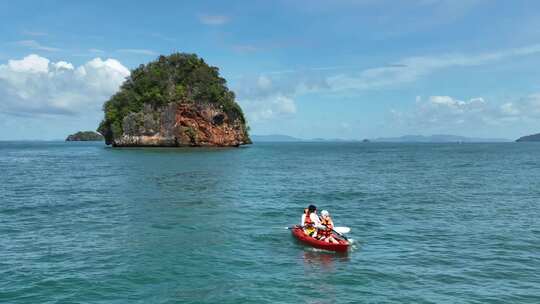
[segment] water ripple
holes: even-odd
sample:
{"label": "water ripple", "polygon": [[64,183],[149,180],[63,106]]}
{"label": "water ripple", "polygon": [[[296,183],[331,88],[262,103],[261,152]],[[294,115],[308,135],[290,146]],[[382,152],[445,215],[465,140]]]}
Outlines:
{"label": "water ripple", "polygon": [[[0,262],[0,301],[8,303],[267,303],[540,303],[540,230],[536,222],[539,217],[540,169],[537,160],[540,145],[490,144],[437,145],[321,143],[260,144],[240,149],[109,149],[98,144],[51,142],[0,142]],[[297,244],[285,227],[299,221],[302,210],[309,202],[331,211],[337,224],[352,227],[353,249],[346,256],[317,250]]]}

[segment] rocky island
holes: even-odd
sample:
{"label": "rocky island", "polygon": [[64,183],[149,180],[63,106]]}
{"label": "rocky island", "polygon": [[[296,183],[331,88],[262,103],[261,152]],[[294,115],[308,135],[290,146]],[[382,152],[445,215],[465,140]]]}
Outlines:
{"label": "rocky island", "polygon": [[104,137],[100,134],[96,132],[92,131],[79,131],[78,133],[72,134],[67,137],[65,141],[103,141]]}
{"label": "rocky island", "polygon": [[105,138],[106,144],[119,147],[154,146],[172,147],[195,146],[238,146],[251,143],[248,133],[248,127],[242,110],[235,100],[235,94],[226,87],[226,80],[219,75],[219,69],[209,65],[195,54],[176,53],[169,56],[161,56],[156,60],[133,70],[118,92],[109,99],[103,106],[105,116],[98,129]]}
{"label": "rocky island", "polygon": [[516,140],[516,142],[540,142],[540,133],[537,134],[529,135],[521,137]]}

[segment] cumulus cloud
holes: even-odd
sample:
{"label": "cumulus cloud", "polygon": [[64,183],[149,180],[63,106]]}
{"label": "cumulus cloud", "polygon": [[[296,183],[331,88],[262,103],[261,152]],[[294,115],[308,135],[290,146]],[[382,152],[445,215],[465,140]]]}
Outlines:
{"label": "cumulus cloud", "polygon": [[520,118],[536,120],[540,119],[540,93],[535,93],[521,98],[516,101],[503,103],[500,107],[500,110],[504,115],[507,119]]}
{"label": "cumulus cloud", "polygon": [[420,124],[463,124],[470,120],[476,120],[483,117],[489,110],[488,105],[485,100],[481,97],[472,98],[465,101],[456,99],[449,96],[430,96],[426,101],[422,101],[420,97],[417,99],[415,112],[414,114]]}
{"label": "cumulus cloud", "polygon": [[9,67],[13,72],[24,73],[46,73],[48,70],[49,60],[34,54],[28,56],[21,60],[9,60],[7,67]]}
{"label": "cumulus cloud", "polygon": [[71,115],[90,110],[94,111],[99,110],[103,102],[111,96],[130,73],[128,69],[116,60],[96,58],[80,66],[76,67],[70,63],[65,61],[51,62],[49,59],[33,54],[18,60],[10,60],[5,64],[0,64],[0,112],[15,115],[40,115],[44,114]]}
{"label": "cumulus cloud", "polygon": [[213,15],[203,14],[198,16],[199,20],[202,24],[215,26],[227,24],[230,20],[230,17],[223,15]]}
{"label": "cumulus cloud", "polygon": [[295,102],[292,98],[279,94],[274,95],[266,98],[256,99],[252,99],[248,101],[239,101],[243,105],[250,122],[251,121],[256,122],[287,116],[296,113],[296,106]]}
{"label": "cumulus cloud", "polygon": [[296,113],[297,109],[294,97],[294,90],[288,90],[275,83],[271,78],[262,75],[254,80],[250,79],[244,81],[238,91],[237,89],[239,103],[242,105],[250,122],[257,122],[271,119],[287,117]]}
{"label": "cumulus cloud", "polygon": [[454,129],[457,127],[461,127],[465,129],[486,126],[502,126],[518,122],[533,122],[540,119],[540,94],[533,94],[523,98],[519,98],[515,101],[502,103],[503,104],[491,103],[480,97],[471,98],[467,100],[462,100],[448,96],[431,96],[425,99],[419,96],[416,100],[414,108],[408,111],[400,111],[392,110],[392,115],[394,120],[410,126],[443,128]]}

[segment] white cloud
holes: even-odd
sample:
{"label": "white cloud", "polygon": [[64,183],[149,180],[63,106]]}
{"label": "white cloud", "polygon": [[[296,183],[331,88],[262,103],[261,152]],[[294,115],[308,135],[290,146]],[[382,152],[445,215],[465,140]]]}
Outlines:
{"label": "white cloud", "polygon": [[146,49],[120,49],[116,51],[122,53],[127,53],[143,55],[151,55],[153,56],[158,54],[158,53],[152,50]]}
{"label": "white cloud", "polygon": [[524,117],[537,120],[540,119],[540,93],[535,93],[522,98],[514,102],[505,103],[501,106],[501,110],[508,116],[517,116]]}
{"label": "white cloud", "polygon": [[[410,84],[422,78],[449,68],[464,68],[496,63],[503,60],[508,60],[518,57],[540,54],[540,43],[523,47],[473,54],[445,54],[433,56],[419,56],[407,57],[383,66],[361,70],[355,73],[347,72],[329,75],[328,71],[345,70],[354,70],[353,66],[341,66],[312,67],[262,73],[257,77],[240,77],[234,88],[240,102],[244,108],[250,121],[264,120],[289,116],[296,113],[296,97],[314,93],[348,93],[348,91],[363,91],[381,89]],[[519,119],[529,119],[539,106],[535,108],[533,100],[540,102],[540,94],[536,97],[529,96],[525,99],[506,104],[491,104],[481,97],[461,100],[448,96],[433,96],[422,102],[420,97],[415,110],[402,112],[394,111],[393,118],[411,124],[419,125],[426,124],[442,126],[452,124],[474,126],[478,122],[488,125],[500,124]]]}
{"label": "white cloud", "polygon": [[58,51],[60,51],[60,49],[55,47],[45,46],[34,40],[19,40],[21,41],[17,41],[13,44],[20,46],[26,47],[34,50],[47,51],[53,52]]}
{"label": "white cloud", "polygon": [[459,100],[448,96],[430,96],[426,102],[417,102],[416,115],[420,123],[427,124],[433,123],[438,124],[462,124],[471,119],[474,120],[482,117],[488,110],[488,106],[484,99],[480,97],[472,98],[466,101]]}
{"label": "white cloud", "polygon": [[230,17],[223,15],[210,15],[204,14],[198,16],[199,20],[202,24],[215,26],[219,25],[223,25],[229,22],[230,21]]}
{"label": "white cloud", "polygon": [[296,105],[293,99],[285,96],[277,96],[272,102],[272,103],[275,107],[276,111],[281,114],[292,114],[296,113]]}
{"label": "white cloud", "polygon": [[14,72],[25,73],[45,73],[48,71],[49,61],[47,58],[44,58],[34,54],[28,56],[21,60],[9,60],[7,66],[10,69]]}
{"label": "white cloud", "polygon": [[297,108],[293,95],[288,94],[286,90],[281,89],[273,83],[272,79],[266,76],[260,76],[255,80],[249,80],[244,83],[239,91],[239,103],[241,104],[245,111],[249,121],[257,123],[256,122],[278,118],[287,117],[296,113]]}
{"label": "white cloud", "polygon": [[[362,70],[356,73],[342,73],[328,76],[324,71],[329,71],[350,68],[342,66],[316,67],[263,73],[257,78],[246,78],[237,86],[236,91],[249,119],[253,121],[276,118],[296,113],[295,98],[304,94],[331,92],[363,91],[387,88],[412,83],[421,78],[448,68],[477,66],[494,63],[498,61],[528,55],[540,54],[540,44],[523,47],[469,55],[463,54],[446,54],[435,56],[417,56],[404,58],[388,65]],[[513,120],[520,119],[518,113],[522,114],[528,111],[529,116],[533,107],[531,99],[498,106],[488,103],[482,98],[474,98],[467,100],[460,100],[447,96],[433,96],[423,103],[417,102],[417,108],[411,112],[394,112],[393,117],[408,124],[444,124],[473,125],[478,120],[486,124],[498,124]],[[529,109],[525,110],[523,104],[527,104]],[[284,108],[282,104],[291,105]],[[540,100],[538,96],[535,100]]]}
{"label": "white cloud", "polygon": [[296,113],[296,106],[295,102],[292,98],[277,93],[276,95],[268,96],[264,98],[256,99],[250,99],[247,101],[239,101],[242,105],[245,111],[249,121],[257,123],[258,122],[288,116]]}
{"label": "white cloud", "polygon": [[[343,73],[326,76],[323,82],[317,79],[317,85],[310,84],[311,79],[305,78],[301,81],[297,81],[299,87],[304,86],[310,87],[311,91],[329,90],[334,92],[338,91],[355,90],[360,91],[378,89],[413,83],[420,78],[431,74],[440,70],[457,67],[467,67],[478,66],[516,57],[540,54],[540,44],[536,44],[523,47],[476,54],[444,54],[433,56],[417,56],[404,58],[389,65],[361,70],[355,73]],[[289,70],[284,72],[292,74],[304,73],[307,74],[311,71],[337,70],[344,67],[329,67],[327,68],[308,68],[301,70]],[[284,73],[268,73],[266,74],[285,74]]]}
{"label": "white cloud", "polygon": [[63,61],[58,61],[60,62],[53,63],[52,66],[57,70],[63,70],[61,69],[68,70],[73,70],[74,68],[74,66],[70,63]]}
{"label": "white cloud", "polygon": [[501,108],[502,113],[512,116],[515,115],[520,115],[521,113],[519,109],[515,107],[514,103],[510,102],[502,104],[500,108]]}
{"label": "white cloud", "polygon": [[523,47],[476,54],[445,54],[433,56],[418,56],[408,57],[383,66],[351,72],[328,74],[327,71],[346,70],[354,70],[353,66],[345,66],[311,67],[261,73],[257,80],[260,84],[248,81],[241,84],[238,91],[240,97],[255,97],[272,95],[277,96],[281,94],[290,98],[311,93],[363,91],[382,89],[411,84],[422,78],[449,68],[464,68],[496,63],[496,62],[522,56],[527,56],[540,54],[540,43]]}
{"label": "white cloud", "polygon": [[69,115],[89,111],[98,111],[103,103],[114,93],[129,74],[129,70],[116,60],[96,58],[78,67],[74,67],[71,63],[64,61],[52,62],[46,58],[33,54],[19,60],[9,60],[7,64],[0,64],[0,112],[16,115],[56,114]]}
{"label": "white cloud", "polygon": [[485,127],[504,126],[518,122],[525,123],[534,122],[540,120],[540,94],[533,94],[515,101],[502,103],[502,104],[491,103],[480,97],[473,98],[466,100],[461,100],[448,96],[431,96],[424,100],[420,97],[417,97],[414,108],[408,111],[401,111],[391,110],[392,119],[402,124],[419,127],[425,127],[451,131],[459,127],[468,130]]}

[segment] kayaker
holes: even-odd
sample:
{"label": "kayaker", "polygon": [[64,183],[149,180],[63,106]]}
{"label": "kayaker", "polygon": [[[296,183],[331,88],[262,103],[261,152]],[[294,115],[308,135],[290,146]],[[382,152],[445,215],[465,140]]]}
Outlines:
{"label": "kayaker", "polygon": [[310,205],[305,209],[301,219],[301,226],[304,227],[304,232],[308,235],[312,237],[316,237],[318,228],[322,228],[319,218],[317,214],[317,209],[315,205]]}
{"label": "kayaker", "polygon": [[321,225],[325,228],[319,229],[318,233],[320,237],[320,240],[331,243],[337,244],[339,243],[333,236],[333,229],[334,225],[332,220],[327,210],[322,210],[321,213],[321,217],[320,221]]}

